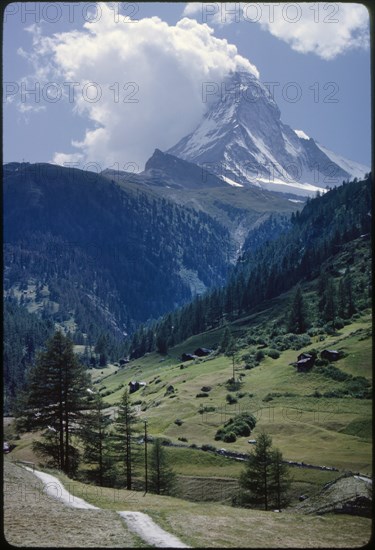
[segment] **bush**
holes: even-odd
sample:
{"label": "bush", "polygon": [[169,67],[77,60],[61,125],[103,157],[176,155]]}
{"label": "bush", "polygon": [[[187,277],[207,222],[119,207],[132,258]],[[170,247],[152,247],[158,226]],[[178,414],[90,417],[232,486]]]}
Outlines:
{"label": "bush", "polygon": [[198,412],[200,414],[209,413],[207,412],[212,412],[216,411],[216,407],[214,406],[206,406],[200,405]]}
{"label": "bush", "polygon": [[223,441],[228,443],[231,442],[235,442],[236,440],[237,439],[235,434],[233,433],[235,432],[224,433]]}
{"label": "bush", "polygon": [[260,362],[264,359],[265,355],[263,351],[261,350],[257,350],[256,354],[255,355],[255,360],[259,362]]}
{"label": "bush", "polygon": [[226,398],[226,402],[227,400],[228,404],[232,404],[237,403],[237,398],[236,398],[230,394],[227,394]]}
{"label": "bush", "polygon": [[230,419],[224,424],[224,426],[217,431],[215,436],[215,440],[222,440],[226,442],[231,442],[236,440],[233,440],[233,434],[236,438],[238,436],[247,437],[250,435],[251,431],[256,425],[256,419],[252,414],[248,413],[242,413]]}
{"label": "bush", "polygon": [[250,370],[254,368],[256,366],[258,366],[254,363],[249,363],[249,362],[245,364],[244,369],[246,370]]}
{"label": "bush", "polygon": [[210,395],[206,392],[201,392],[197,394],[196,397],[197,398],[209,397],[208,396]]}
{"label": "bush", "polygon": [[274,349],[270,349],[267,354],[270,357],[275,360],[279,358],[280,356],[280,354],[278,350]]}
{"label": "bush", "polygon": [[345,324],[344,320],[338,317],[335,320],[335,327],[336,329],[340,329],[344,328]]}
{"label": "bush", "polygon": [[178,437],[178,440],[184,442],[188,442],[188,439],[185,437]]}
{"label": "bush", "polygon": [[212,388],[211,386],[202,386],[201,391],[204,392],[210,392]]}
{"label": "bush", "polygon": [[184,422],[180,419],[176,419],[174,422],[176,425],[181,426],[183,423]]}
{"label": "bush", "polygon": [[246,437],[250,435],[251,431],[249,426],[245,421],[241,421],[236,422],[234,426],[236,435]]}
{"label": "bush", "polygon": [[352,375],[346,373],[342,371],[336,367],[330,364],[328,366],[324,367],[321,366],[315,367],[315,371],[318,373],[323,375],[336,381],[345,381],[353,379]]}

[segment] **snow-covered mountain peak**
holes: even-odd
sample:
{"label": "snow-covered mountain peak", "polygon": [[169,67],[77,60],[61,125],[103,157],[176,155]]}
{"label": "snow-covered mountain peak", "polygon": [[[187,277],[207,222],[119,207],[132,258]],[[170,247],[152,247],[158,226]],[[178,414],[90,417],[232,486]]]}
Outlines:
{"label": "snow-covered mountain peak", "polygon": [[362,177],[369,169],[337,155],[318,144],[302,130],[293,130],[281,121],[279,109],[267,88],[251,73],[241,71],[234,73],[223,82],[208,83],[202,97],[207,104],[207,110],[201,122],[193,132],[179,141],[168,153],[205,167],[231,185],[236,184],[243,186],[254,185],[272,190],[301,195],[311,195],[327,187],[341,184],[343,180],[353,177]]}

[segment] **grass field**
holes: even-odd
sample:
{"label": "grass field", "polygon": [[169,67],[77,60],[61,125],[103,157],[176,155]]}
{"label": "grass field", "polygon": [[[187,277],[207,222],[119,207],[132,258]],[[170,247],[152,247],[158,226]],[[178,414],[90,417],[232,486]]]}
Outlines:
{"label": "grass field", "polygon": [[4,527],[7,541],[15,545],[38,546],[82,546],[139,547],[143,544],[126,530],[113,510],[134,510],[147,513],[163,528],[176,535],[192,547],[207,548],[221,547],[266,548],[307,548],[311,547],[340,548],[361,547],[369,541],[371,534],[371,519],[328,514],[324,516],[308,516],[296,513],[278,513],[240,509],[213,503],[197,503],[170,497],[145,494],[133,491],[97,487],[76,482],[57,472],[53,472],[71,493],[101,508],[103,510],[72,510],[40,493],[31,474],[19,467],[11,464],[6,459],[5,468],[5,520]]}

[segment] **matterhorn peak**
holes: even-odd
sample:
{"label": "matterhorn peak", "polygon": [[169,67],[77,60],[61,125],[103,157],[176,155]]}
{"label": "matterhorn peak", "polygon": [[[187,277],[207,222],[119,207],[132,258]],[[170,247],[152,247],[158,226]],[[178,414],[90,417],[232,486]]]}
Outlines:
{"label": "matterhorn peak", "polygon": [[280,111],[269,90],[255,75],[245,71],[236,71],[221,82],[208,82],[203,89],[203,99],[207,104],[207,110],[202,120],[194,131],[180,140],[168,153],[185,160],[201,165],[228,183],[243,186],[254,185],[279,192],[302,195],[313,195],[318,191],[334,185],[340,185],[344,179],[363,176],[367,172],[368,168],[342,158],[319,144],[302,130],[294,130],[282,122]]}

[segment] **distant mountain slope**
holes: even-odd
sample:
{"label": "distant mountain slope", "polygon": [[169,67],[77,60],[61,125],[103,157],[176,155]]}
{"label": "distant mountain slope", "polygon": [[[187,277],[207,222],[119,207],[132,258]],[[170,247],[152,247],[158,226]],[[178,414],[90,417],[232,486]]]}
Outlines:
{"label": "distant mountain slope", "polygon": [[[367,180],[347,183],[307,202],[302,211],[292,215],[291,222],[280,220],[269,220],[264,223],[270,227],[261,226],[249,235],[248,247],[240,258],[227,283],[223,288],[212,291],[180,309],[167,315],[157,328],[157,332],[168,342],[178,343],[189,337],[251,313],[264,302],[274,298],[287,291],[295,285],[319,276],[322,264],[355,239],[364,238],[370,247],[372,180],[370,176]],[[371,266],[366,262],[362,271],[365,280],[355,292],[367,303],[371,292]],[[353,254],[347,254],[347,264],[349,272],[354,261]],[[136,357],[139,352],[133,341],[131,347]],[[266,235],[273,235],[267,240]]]}
{"label": "distant mountain slope", "polygon": [[192,133],[182,139],[166,152],[181,158],[198,164],[222,178],[230,185],[237,186],[257,185],[269,190],[302,195],[314,195],[318,189],[340,185],[342,181],[356,177],[362,177],[370,170],[366,167],[347,160],[333,153],[310,138],[302,131],[295,131],[281,121],[280,110],[267,89],[254,75],[244,72],[237,72],[219,86],[218,82],[214,94],[208,94],[207,100],[209,107],[202,121]]}
{"label": "distant mountain slope", "polygon": [[128,189],[93,173],[45,164],[32,165],[12,163],[4,166],[4,184],[3,191],[5,259],[4,283],[6,292],[12,292],[17,296],[33,282],[32,296],[25,291],[24,303],[57,321],[72,320],[73,331],[88,333],[94,338],[103,326],[119,337],[150,317],[155,318],[192,298],[194,294],[224,282],[229,263],[230,241],[228,231],[207,215],[135,189]]}
{"label": "distant mountain slope", "polygon": [[184,160],[156,149],[153,155],[147,162],[144,172],[138,174],[111,169],[103,170],[102,175],[109,179],[117,182],[125,189],[137,189],[150,193],[154,196],[161,196],[176,203],[205,213],[214,218],[229,230],[234,247],[232,257],[235,262],[249,231],[253,229],[272,214],[277,213],[284,213],[288,215],[297,209],[303,201],[292,195],[284,195],[280,193],[271,192],[252,186],[234,189],[223,180],[214,175],[204,167]]}

